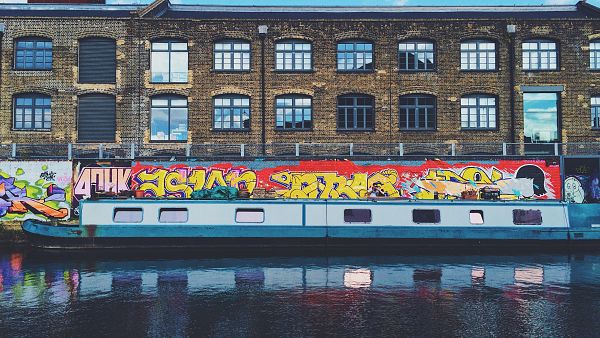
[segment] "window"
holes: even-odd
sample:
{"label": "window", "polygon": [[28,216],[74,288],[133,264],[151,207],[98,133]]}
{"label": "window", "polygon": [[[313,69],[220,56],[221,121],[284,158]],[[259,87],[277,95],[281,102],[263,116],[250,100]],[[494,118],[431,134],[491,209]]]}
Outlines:
{"label": "window", "polygon": [[600,129],[600,97],[592,97],[591,100],[591,124],[593,129]]}
{"label": "window", "polygon": [[250,99],[248,96],[238,95],[220,95],[214,97],[214,128],[220,130],[242,130],[250,128]]}
{"label": "window", "polygon": [[405,41],[399,43],[399,70],[417,70],[421,71],[428,70],[433,70],[435,66],[434,51],[434,46],[433,42],[425,41]]}
{"label": "window", "polygon": [[115,208],[113,215],[113,221],[116,223],[138,223],[142,222],[143,218],[143,212],[142,208]]}
{"label": "window", "polygon": [[550,40],[529,40],[522,43],[523,63],[523,70],[555,70],[558,68],[557,47],[556,43]]}
{"label": "window", "polygon": [[412,214],[413,222],[416,223],[440,223],[440,211],[437,209],[413,209]]}
{"label": "window", "polygon": [[372,130],[374,127],[375,114],[374,116],[374,98],[366,95],[346,95],[338,97],[338,104],[337,108],[338,112],[337,126],[338,130]]}
{"label": "window", "polygon": [[186,83],[188,80],[188,45],[186,41],[178,40],[158,40],[151,43],[151,78],[152,82],[165,83]]}
{"label": "window", "polygon": [[312,100],[310,96],[294,95],[287,95],[283,96],[276,97],[276,129],[308,129],[312,128]]}
{"label": "window", "polygon": [[337,44],[337,69],[340,71],[370,71],[374,69],[373,64],[373,43],[362,41],[344,41]]}
{"label": "window", "polygon": [[16,40],[15,47],[15,58],[14,67],[18,70],[48,70],[52,69],[52,40],[44,38],[31,37],[29,38],[23,38]]}
{"label": "window", "polygon": [[161,208],[159,211],[159,222],[164,223],[184,223],[188,221],[188,210],[185,208]]}
{"label": "window", "polygon": [[214,48],[214,70],[223,70],[227,71],[231,70],[236,71],[245,71],[250,70],[250,63],[251,51],[249,42],[241,40],[226,40],[215,43]]}
{"label": "window", "polygon": [[187,140],[188,121],[188,115],[187,98],[180,96],[157,96],[152,98],[151,103],[151,141],[183,141]]}
{"label": "window", "polygon": [[496,70],[496,45],[494,42],[485,40],[469,40],[461,43],[461,70]]}
{"label": "window", "polygon": [[78,114],[77,118],[78,142],[114,142],[116,137],[116,101],[115,96],[106,94],[94,93],[78,96]]}
{"label": "window", "polygon": [[35,94],[29,94],[15,95],[13,99],[13,110],[14,122],[13,126],[15,130],[46,130],[51,129],[51,99],[49,95]]}
{"label": "window", "polygon": [[79,83],[108,84],[112,84],[116,83],[116,43],[115,39],[94,37],[95,38],[86,38],[79,41],[78,67]]}
{"label": "window", "polygon": [[600,70],[600,40],[594,40],[590,41],[590,69],[595,70]]}
{"label": "window", "polygon": [[372,221],[372,213],[370,209],[344,209],[344,222],[347,223],[371,223]]}
{"label": "window", "polygon": [[470,210],[469,217],[470,223],[473,224],[484,224],[484,218],[483,211],[481,210]]}
{"label": "window", "polygon": [[559,94],[555,92],[550,92],[546,93],[540,92],[523,92],[524,130],[524,139],[525,143],[552,143],[559,142],[559,132],[558,125],[559,121],[558,114],[558,104]]}
{"label": "window", "polygon": [[513,223],[516,225],[542,225],[542,215],[540,210],[535,210],[531,209],[527,210],[523,209],[513,209]]}
{"label": "window", "polygon": [[477,94],[475,95],[469,95],[461,97],[461,129],[495,129],[497,125],[496,122],[496,116],[497,112],[496,99],[494,96]]}
{"label": "window", "polygon": [[399,110],[400,114],[399,118],[401,130],[434,130],[436,127],[436,97],[429,95],[419,95],[405,95],[400,97],[400,108]]}
{"label": "window", "polygon": [[304,71],[312,69],[312,47],[310,42],[299,40],[284,40],[276,43],[276,70],[295,71]]}
{"label": "window", "polygon": [[236,209],[235,221],[238,223],[264,223],[264,209]]}

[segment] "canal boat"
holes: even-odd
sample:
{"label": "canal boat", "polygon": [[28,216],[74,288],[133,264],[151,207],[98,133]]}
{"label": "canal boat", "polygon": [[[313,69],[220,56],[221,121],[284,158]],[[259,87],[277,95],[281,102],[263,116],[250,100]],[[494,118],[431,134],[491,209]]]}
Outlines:
{"label": "canal boat", "polygon": [[78,225],[59,225],[30,220],[23,222],[23,230],[35,247],[79,249],[96,248],[296,248],[324,247],[329,248],[419,248],[445,246],[484,247],[498,246],[575,245],[600,243],[600,209],[597,204],[571,204],[559,201],[396,200],[392,199],[340,200],[314,200],[292,199],[262,200],[256,199],[208,200],[130,199],[90,199],[82,201],[79,207],[80,220]]}

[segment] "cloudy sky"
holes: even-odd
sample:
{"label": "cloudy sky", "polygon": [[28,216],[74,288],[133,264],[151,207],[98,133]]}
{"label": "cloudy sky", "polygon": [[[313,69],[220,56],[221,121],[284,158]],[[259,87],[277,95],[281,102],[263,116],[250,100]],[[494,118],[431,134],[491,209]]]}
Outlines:
{"label": "cloudy sky", "polygon": [[[201,4],[247,5],[320,5],[343,6],[358,6],[362,5],[375,6],[405,5],[410,6],[451,5],[537,5],[544,4],[548,5],[557,4],[574,4],[578,0],[318,0],[320,1],[312,0],[171,0],[172,3]],[[148,3],[153,0],[107,0],[107,3]],[[26,2],[26,0],[0,0],[0,3],[19,3]],[[600,0],[589,0],[590,3],[600,7]]]}

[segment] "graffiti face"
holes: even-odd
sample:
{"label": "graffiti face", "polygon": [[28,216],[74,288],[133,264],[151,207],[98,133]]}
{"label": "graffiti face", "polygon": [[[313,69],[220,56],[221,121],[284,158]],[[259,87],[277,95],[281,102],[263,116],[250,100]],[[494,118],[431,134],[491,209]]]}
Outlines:
{"label": "graffiti face", "polygon": [[63,219],[69,216],[69,201],[67,197],[70,191],[70,178],[71,166],[70,162],[6,162],[0,173],[0,220],[21,220],[32,218],[44,220],[55,219]]}
{"label": "graffiti face", "polygon": [[564,182],[565,201],[572,203],[583,203],[585,198],[585,194],[583,186],[579,180],[575,177],[568,177]]}

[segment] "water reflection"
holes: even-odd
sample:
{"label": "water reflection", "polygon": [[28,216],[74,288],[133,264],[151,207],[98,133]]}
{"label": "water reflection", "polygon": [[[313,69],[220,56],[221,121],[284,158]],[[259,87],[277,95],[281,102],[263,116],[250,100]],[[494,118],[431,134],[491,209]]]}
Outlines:
{"label": "water reflection", "polygon": [[574,335],[595,333],[600,327],[596,320],[600,315],[600,255],[567,256],[553,255],[525,256],[454,256],[301,257],[176,259],[116,259],[43,257],[25,252],[12,252],[0,256],[0,331],[12,336],[47,334],[58,336],[78,336],[100,332],[104,335],[178,336],[201,335],[255,335],[284,334],[310,336],[326,334],[359,335],[466,335],[490,332],[506,335]]}

